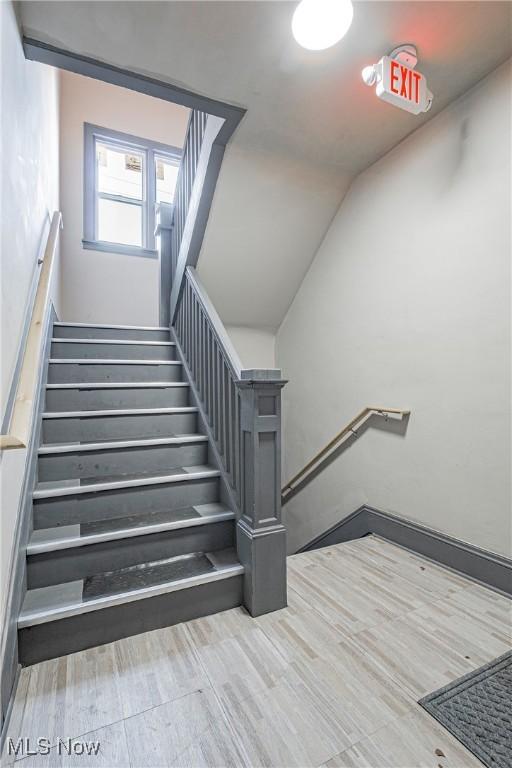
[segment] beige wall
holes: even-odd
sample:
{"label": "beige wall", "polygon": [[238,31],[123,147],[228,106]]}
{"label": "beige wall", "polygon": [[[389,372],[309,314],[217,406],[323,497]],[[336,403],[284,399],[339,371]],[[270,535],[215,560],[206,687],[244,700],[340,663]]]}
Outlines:
{"label": "beige wall", "polygon": [[277,362],[290,382],[284,389],[285,475],[289,477],[366,404],[411,408],[412,413],[405,437],[382,428],[368,430],[285,508],[290,547],[292,551],[366,503],[416,521],[470,543],[498,553],[511,555],[510,335],[511,181],[511,66],[507,63],[354,180],[277,336]]}
{"label": "beige wall", "polygon": [[238,326],[227,326],[226,329],[237,352],[244,368],[275,368],[275,334],[272,330]]}
{"label": "beige wall", "polygon": [[159,260],[143,257],[99,252],[82,249],[83,227],[83,135],[85,122],[109,128],[174,146],[182,146],[188,120],[189,110],[180,106],[75,74],[61,72],[61,111],[60,115],[61,137],[61,193],[64,224],[63,240],[62,311],[63,319],[82,322],[146,325],[159,325]]}
{"label": "beige wall", "polygon": [[315,165],[302,159],[292,159],[283,154],[255,151],[230,144],[226,150],[198,263],[198,272],[224,323],[231,326],[262,327],[277,330],[310,265],[315,252],[335,214],[352,178],[335,167],[318,169]]}
{"label": "beige wall", "polygon": [[[20,345],[29,294],[34,278],[37,260],[49,230],[49,215],[59,207],[58,173],[58,79],[56,71],[51,68],[25,60],[13,7],[10,2],[1,2],[0,7],[1,47],[1,223],[0,239],[1,325],[1,414],[3,418]],[[2,627],[21,488],[27,452],[22,449],[0,453],[0,623]],[[58,308],[58,269],[52,289],[52,297]]]}

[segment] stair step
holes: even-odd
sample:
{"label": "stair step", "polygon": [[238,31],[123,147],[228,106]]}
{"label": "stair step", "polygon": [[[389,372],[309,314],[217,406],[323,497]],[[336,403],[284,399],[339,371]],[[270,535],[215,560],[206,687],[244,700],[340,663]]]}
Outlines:
{"label": "stair step", "polygon": [[90,443],[83,442],[43,445],[39,448],[38,455],[48,455],[72,453],[79,453],[93,451],[106,451],[114,449],[125,449],[137,447],[149,447],[167,445],[180,445],[199,442],[207,442],[207,436],[199,434],[191,434],[172,437],[109,441],[111,440],[107,440]]}
{"label": "stair step", "polygon": [[66,525],[89,523],[160,511],[220,501],[219,471],[207,465],[181,467],[155,472],[140,472],[113,476],[40,482],[33,493],[33,528],[38,529]]}
{"label": "stair step", "polygon": [[174,360],[176,356],[176,343],[169,341],[156,340],[100,339],[63,338],[53,337],[51,347],[51,357],[55,359],[90,359],[100,361],[104,359]]}
{"label": "stair step", "polygon": [[102,521],[35,530],[32,532],[27,549],[27,556],[31,556],[110,541],[153,534],[160,532],[189,528],[234,519],[236,515],[223,503],[209,503],[173,510],[167,510]]}
{"label": "stair step", "polygon": [[19,629],[55,621],[177,591],[241,575],[244,570],[233,549],[218,552],[190,554],[98,574],[80,580],[29,590],[26,595],[18,621]]}
{"label": "stair step", "polygon": [[109,325],[82,323],[60,322],[55,322],[53,328],[53,336],[60,338],[109,338],[137,340],[141,339],[156,340],[170,340],[170,335],[169,328],[165,327],[152,327],[125,325]]}
{"label": "stair step", "polygon": [[47,419],[84,418],[129,415],[143,415],[173,413],[184,413],[197,412],[198,408],[194,406],[185,406],[181,407],[169,407],[147,408],[113,409],[104,409],[84,411],[79,410],[75,411],[51,412],[43,412],[42,418]]}
{"label": "stair step", "polygon": [[96,410],[117,408],[172,407],[188,406],[190,386],[187,382],[167,382],[163,381],[145,382],[113,382],[71,383],[49,384],[46,388],[46,411]]}
{"label": "stair step", "polygon": [[120,382],[125,383],[136,381],[182,381],[182,365],[180,361],[174,360],[142,359],[120,359],[110,358],[98,359],[76,358],[49,358],[48,380],[50,384],[57,383]]}
{"label": "stair step", "polygon": [[54,481],[42,481],[37,484],[33,494],[34,500],[93,493],[145,486],[149,486],[220,477],[220,471],[207,465],[177,468],[165,474],[157,474],[147,473],[132,475],[115,476],[111,478],[103,478],[99,483],[96,478],[88,478]]}
{"label": "stair step", "polygon": [[143,347],[145,346],[152,347],[169,346],[176,347],[176,343],[165,340],[148,340],[126,339],[92,338],[77,338],[67,337],[63,338],[57,337],[53,337],[52,342],[58,343],[63,345],[70,344],[97,345],[111,345],[128,346],[132,344]]}
{"label": "stair step", "polygon": [[42,440],[44,444],[80,442],[94,442],[106,440],[167,437],[197,433],[198,408],[194,406],[173,406],[173,407],[84,410],[70,411],[45,411],[42,415]]}
{"label": "stair step", "polygon": [[190,388],[190,383],[183,381],[178,382],[158,381],[144,381],[142,382],[75,382],[47,384],[45,389],[50,390],[82,389],[86,390],[101,389],[114,389],[163,388]]}
{"label": "stair step", "polygon": [[136,472],[165,471],[174,467],[206,464],[208,457],[207,437],[200,434],[187,434],[171,437],[124,440],[105,440],[93,442],[73,442],[44,445],[38,451],[38,478],[42,481],[52,481],[73,478],[109,476]]}

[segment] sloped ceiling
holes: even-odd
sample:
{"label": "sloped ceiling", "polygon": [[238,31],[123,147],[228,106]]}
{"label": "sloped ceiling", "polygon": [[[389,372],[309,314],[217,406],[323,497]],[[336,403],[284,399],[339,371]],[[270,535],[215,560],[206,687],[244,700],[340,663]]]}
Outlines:
{"label": "sloped ceiling", "polygon": [[[233,325],[249,325],[274,328],[278,327],[353,176],[367,167],[512,54],[511,3],[503,2],[355,2],[354,24],[341,42],[325,52],[307,52],[294,43],[289,26],[296,2],[190,2],[23,2],[21,6],[24,34],[116,65],[158,77],[206,95],[245,107],[249,109],[227,150],[199,264],[200,272],[224,320]],[[435,101],[428,115],[412,116],[377,100],[372,90],[363,84],[360,73],[363,66],[374,62],[394,47],[408,41],[419,47],[419,69],[425,74]]]}

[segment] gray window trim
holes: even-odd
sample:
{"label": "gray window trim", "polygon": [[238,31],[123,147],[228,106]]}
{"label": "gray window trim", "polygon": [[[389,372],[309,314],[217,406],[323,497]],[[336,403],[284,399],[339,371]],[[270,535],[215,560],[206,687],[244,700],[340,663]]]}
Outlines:
{"label": "gray window trim", "polygon": [[[180,165],[183,150],[175,147],[84,122],[84,209],[83,213],[84,233],[82,244],[84,249],[154,258],[158,256],[155,239],[155,193],[156,189],[155,168],[155,157],[168,158]],[[95,146],[97,140],[119,147],[124,147],[143,153],[144,157],[143,168],[143,200],[139,201],[111,194],[101,193],[101,197],[141,206],[143,214],[143,246],[140,247],[102,241],[98,240],[96,234],[96,203],[100,194],[97,190],[96,177]]]}

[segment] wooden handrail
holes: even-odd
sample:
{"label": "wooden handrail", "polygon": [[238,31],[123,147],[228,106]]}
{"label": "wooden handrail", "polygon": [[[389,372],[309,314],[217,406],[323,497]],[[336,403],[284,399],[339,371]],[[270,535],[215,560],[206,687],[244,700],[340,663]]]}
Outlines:
{"label": "wooden handrail", "polygon": [[35,398],[41,348],[43,325],[50,289],[59,231],[62,221],[61,213],[57,211],[53,214],[44,254],[40,273],[18,383],[8,435],[0,435],[0,450],[27,447],[30,432],[33,403]]}
{"label": "wooden handrail", "polygon": [[410,414],[410,410],[391,408],[384,408],[367,406],[355,417],[320,451],[283,487],[281,491],[284,501],[291,492],[298,481],[304,479],[313,468],[325,457],[338,446],[343,439],[352,434],[357,436],[356,426],[361,426],[374,414],[381,415],[387,417],[388,414],[398,415],[402,418]]}

